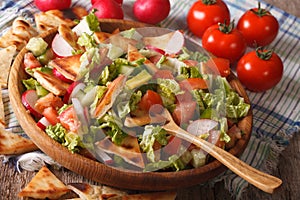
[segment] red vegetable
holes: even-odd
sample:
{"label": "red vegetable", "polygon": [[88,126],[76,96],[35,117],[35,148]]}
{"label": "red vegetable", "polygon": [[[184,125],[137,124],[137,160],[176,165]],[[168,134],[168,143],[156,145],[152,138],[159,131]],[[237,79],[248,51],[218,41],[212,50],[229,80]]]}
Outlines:
{"label": "red vegetable", "polygon": [[232,22],[228,25],[221,23],[213,25],[207,29],[203,35],[202,40],[202,45],[205,49],[213,54],[218,57],[229,59],[231,63],[238,61],[238,60],[244,53],[247,47],[246,42],[243,36],[234,26],[233,22]]}
{"label": "red vegetable", "polygon": [[183,90],[190,91],[196,89],[208,89],[207,84],[205,80],[201,78],[189,78],[184,80],[179,83],[181,89]]}
{"label": "red vegetable", "polygon": [[258,92],[262,92],[272,88],[280,81],[283,75],[283,64],[280,58],[277,54],[272,51],[263,50],[259,48],[254,51],[252,51],[244,55],[239,61],[237,65],[237,74],[238,78],[245,87],[252,91]]}
{"label": "red vegetable", "polygon": [[187,23],[189,28],[192,33],[199,37],[202,37],[206,29],[212,25],[216,24],[220,22],[225,22],[225,19],[228,23],[230,20],[230,13],[228,8],[226,4],[221,0],[198,0],[193,4],[188,13],[187,18]]}
{"label": "red vegetable", "polygon": [[258,3],[258,8],[254,8],[247,11],[243,14],[239,20],[237,25],[237,29],[243,34],[246,40],[248,46],[252,47],[265,46],[271,43],[276,37],[278,33],[279,28],[279,24],[276,18],[268,11],[260,7],[260,3]]}
{"label": "red vegetable", "polygon": [[125,18],[124,17],[124,14],[122,8],[116,1],[110,0],[101,0],[97,1],[92,5],[92,9],[97,9],[97,12],[96,10],[95,14],[99,19],[104,18],[121,19]]}
{"label": "red vegetable", "polygon": [[180,101],[180,102],[176,104],[176,108],[174,110],[172,114],[172,116],[175,122],[179,125],[184,123],[188,123],[193,117],[196,109],[197,103],[194,101]]}
{"label": "red vegetable", "polygon": [[164,148],[163,146],[163,151],[169,155],[173,155],[178,153],[180,146],[182,142],[182,140],[180,138],[173,136],[172,135],[168,141],[168,143]]}
{"label": "red vegetable", "polygon": [[34,0],[34,4],[42,11],[55,10],[53,9],[62,10],[69,8],[71,5],[71,0]]}
{"label": "red vegetable", "polygon": [[227,77],[230,73],[230,61],[228,59],[216,57],[213,57],[207,61],[206,64],[212,71],[216,71],[216,73],[221,75],[223,77]]}
{"label": "red vegetable", "polygon": [[51,125],[55,125],[55,124],[59,123],[58,115],[57,110],[52,107],[49,107],[45,108],[42,114],[43,114],[43,115]]}
{"label": "red vegetable", "polygon": [[59,120],[63,127],[64,127],[68,130],[75,132],[76,132],[80,125],[80,123],[77,118],[76,115],[75,111],[73,106],[70,106],[65,110],[58,116]]}
{"label": "red vegetable", "polygon": [[139,107],[144,110],[147,111],[149,111],[153,105],[160,104],[158,105],[163,105],[162,99],[161,98],[159,94],[151,90],[147,90],[145,94],[143,95],[139,104]]}
{"label": "red vegetable", "polygon": [[140,21],[146,23],[152,24],[156,24],[160,22],[166,18],[169,14],[171,6],[169,0],[136,0],[134,3],[133,8],[133,12],[136,18]]}
{"label": "red vegetable", "polygon": [[[124,4],[123,3],[123,0],[113,0],[116,2],[120,5]],[[96,2],[101,1],[103,0],[91,0],[91,4],[94,5]]]}

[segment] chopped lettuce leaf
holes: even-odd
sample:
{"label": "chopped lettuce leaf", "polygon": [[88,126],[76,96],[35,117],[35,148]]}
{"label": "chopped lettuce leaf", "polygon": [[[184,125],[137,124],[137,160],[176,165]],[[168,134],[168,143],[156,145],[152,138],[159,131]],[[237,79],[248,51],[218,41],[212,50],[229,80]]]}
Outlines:
{"label": "chopped lettuce leaf", "polygon": [[142,139],[140,143],[140,146],[144,153],[145,151],[147,156],[147,157],[150,162],[155,162],[156,160],[155,153],[153,147],[155,141],[156,141],[162,145],[166,145],[168,142],[166,135],[167,133],[163,128],[159,126],[147,125],[146,127],[145,125],[145,130],[143,134]]}
{"label": "chopped lettuce leaf", "polygon": [[209,58],[207,56],[200,52],[196,51],[194,52],[189,50],[185,47],[183,47],[182,50],[182,54],[180,54],[178,60],[194,60],[200,62],[198,63],[202,62],[206,62]]}
{"label": "chopped lettuce leaf", "polygon": [[100,98],[101,99],[102,98],[107,90],[107,87],[98,85],[94,87],[96,87],[96,94],[95,98],[90,106],[90,113],[94,113],[95,110],[98,102]]}
{"label": "chopped lettuce leaf", "polygon": [[71,132],[70,132],[66,133],[66,134],[64,138],[65,139],[64,143],[61,144],[69,149],[67,150],[69,150],[74,153],[79,151],[78,147],[80,147],[84,148],[86,146],[84,146],[80,137],[80,136],[75,133]]}
{"label": "chopped lettuce leaf", "polygon": [[91,71],[96,64],[100,64],[101,60],[101,55],[100,57],[99,49],[94,47],[88,49],[87,50],[80,58],[81,65],[80,66],[78,78],[79,79],[85,76],[90,71]]}
{"label": "chopped lettuce leaf", "polygon": [[85,18],[91,31],[96,32],[96,31],[100,31],[100,24],[98,19],[96,15],[95,14],[96,10],[94,8]]}
{"label": "chopped lettuce leaf", "polygon": [[[117,112],[119,116],[119,117],[123,119],[128,114],[133,111],[134,111],[138,108],[138,104],[140,101],[142,96],[142,92],[139,90],[131,94],[130,93],[128,90],[126,93],[126,91],[119,95],[119,96],[117,99],[116,106],[117,104]],[[129,100],[127,99],[130,98]]]}
{"label": "chopped lettuce leaf", "polygon": [[77,42],[80,46],[85,47],[87,49],[93,48],[97,46],[96,42],[93,36],[88,34],[85,32],[78,38]]}
{"label": "chopped lettuce leaf", "polygon": [[27,90],[32,90],[30,89],[36,90],[38,96],[41,97],[46,95],[50,92],[49,91],[45,89],[45,88],[41,86],[39,82],[38,82],[33,78],[29,78],[31,79],[22,80],[23,85],[25,86]]}
{"label": "chopped lettuce leaf", "polygon": [[167,169],[172,168],[174,172],[175,171],[179,171],[185,169],[185,165],[180,158],[176,155],[173,155],[169,157],[168,160],[160,160],[157,162],[148,163],[145,167],[144,171],[146,172],[149,171],[155,171]]}

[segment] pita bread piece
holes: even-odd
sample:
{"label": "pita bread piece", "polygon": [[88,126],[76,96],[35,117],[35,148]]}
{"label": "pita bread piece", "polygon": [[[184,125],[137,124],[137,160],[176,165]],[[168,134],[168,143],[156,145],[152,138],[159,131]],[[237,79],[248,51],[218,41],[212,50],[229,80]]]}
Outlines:
{"label": "pita bread piece", "polygon": [[21,136],[8,131],[1,127],[0,128],[0,154],[8,155],[15,154],[20,154],[36,150],[39,148],[29,139],[27,139]]}
{"label": "pita bread piece", "polygon": [[107,199],[109,200],[175,200],[177,194],[175,193],[177,192],[155,192],[151,193],[147,193],[135,194],[126,195],[119,197],[113,197]]}
{"label": "pita bread piece", "polygon": [[58,31],[60,35],[73,49],[78,50],[84,50],[84,49],[80,47],[81,46],[77,44],[78,37],[75,32],[73,32],[71,28],[65,24],[60,24],[58,28]]}
{"label": "pita bread piece", "polygon": [[1,70],[0,77],[0,86],[4,87],[2,88],[7,88],[7,86],[8,78],[11,66],[12,61],[14,56],[16,52],[16,46],[12,45],[0,50],[0,72]]}
{"label": "pita bread piece", "polygon": [[124,137],[121,147],[115,144],[111,141],[109,137],[107,137],[104,139],[100,141],[96,142],[96,146],[102,150],[107,153],[114,154],[119,156],[129,163],[140,168],[144,168],[145,167],[142,154],[136,137],[128,135],[125,139]]}
{"label": "pita bread piece", "polygon": [[64,17],[63,12],[59,10],[49,10],[49,11],[37,13],[34,16],[38,31],[41,33],[58,27],[60,24],[64,24],[70,27],[75,25],[75,22],[69,19]]}
{"label": "pita bread piece", "polygon": [[39,199],[47,199],[45,198],[53,199],[57,199],[68,192],[69,190],[66,185],[62,182],[45,166],[39,170],[39,171],[33,178],[26,186],[18,195],[20,197],[29,197]]}
{"label": "pita bread piece", "polygon": [[31,37],[35,36],[38,34],[36,30],[36,29],[33,28],[28,21],[27,21],[22,17],[18,17],[13,21],[11,29],[8,30],[0,39],[0,47],[4,47],[2,48],[8,47],[14,45],[17,47],[17,50],[21,50],[27,43]]}
{"label": "pita bread piece", "polygon": [[102,185],[101,186],[93,185],[86,183],[69,183],[67,187],[74,192],[81,198],[79,199],[99,200],[106,199],[112,197],[119,197],[127,194],[126,192],[118,189]]}

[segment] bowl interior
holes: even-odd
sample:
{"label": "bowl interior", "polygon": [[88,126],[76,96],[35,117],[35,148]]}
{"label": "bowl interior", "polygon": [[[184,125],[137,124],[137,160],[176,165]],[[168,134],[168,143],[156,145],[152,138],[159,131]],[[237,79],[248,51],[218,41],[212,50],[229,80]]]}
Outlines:
{"label": "bowl interior", "polygon": [[[200,168],[180,171],[176,172],[142,172],[125,170],[108,166],[101,163],[77,154],[72,153],[60,144],[52,139],[36,125],[35,121],[29,113],[25,109],[21,101],[21,95],[24,90],[21,80],[26,78],[27,76],[22,66],[24,55],[27,51],[24,48],[18,55],[15,60],[12,67],[9,80],[9,94],[14,112],[20,124],[26,133],[40,149],[59,163],[68,169],[95,181],[105,184],[121,188],[144,190],[158,190],[175,189],[181,187],[186,187],[205,182],[223,172],[226,168],[219,161],[215,160]],[[250,138],[252,123],[252,114],[251,109],[247,116],[240,121],[238,125],[241,130],[245,133],[243,136],[229,152],[238,157],[245,149]],[[126,30],[132,28],[147,27],[147,24],[129,21],[119,20],[102,20],[100,23],[102,31],[111,32],[117,28],[121,30]],[[248,96],[240,83],[235,76],[231,73],[228,78],[231,85],[245,100],[245,102],[250,103]],[[52,30],[41,36],[50,44],[57,31],[58,30]]]}

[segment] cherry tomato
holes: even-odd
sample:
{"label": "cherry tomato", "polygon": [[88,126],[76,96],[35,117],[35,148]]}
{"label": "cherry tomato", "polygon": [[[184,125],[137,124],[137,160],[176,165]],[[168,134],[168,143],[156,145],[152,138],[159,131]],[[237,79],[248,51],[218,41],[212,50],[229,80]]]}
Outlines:
{"label": "cherry tomato", "polygon": [[174,79],[174,77],[171,71],[170,70],[166,70],[160,69],[156,71],[153,77],[155,79],[159,78],[166,79]]}
{"label": "cherry tomato", "polygon": [[216,24],[220,22],[226,22],[224,21],[230,22],[230,13],[228,8],[226,4],[221,0],[198,0],[193,4],[188,13],[187,18],[187,23],[189,28],[192,33],[199,37],[202,37],[206,29],[212,25]]}
{"label": "cherry tomato", "polygon": [[210,52],[217,57],[225,58],[230,60],[231,63],[233,63],[239,59],[244,53],[246,49],[247,45],[245,40],[243,36],[234,26],[233,22],[232,22],[228,25],[221,23],[213,25],[206,30],[203,35],[202,40],[202,45],[206,50]]}
{"label": "cherry tomato", "polygon": [[43,115],[51,125],[55,125],[55,124],[59,123],[58,115],[57,110],[50,106],[50,107],[45,108],[42,113]]}
{"label": "cherry tomato", "polygon": [[197,103],[194,101],[184,101],[176,104],[176,107],[172,113],[172,116],[175,122],[180,125],[180,124],[187,123],[193,118],[196,109]]}
{"label": "cherry tomato", "polygon": [[217,74],[221,75],[222,77],[226,77],[231,73],[230,68],[230,61],[228,59],[216,57],[213,57],[206,62],[207,67],[208,67]]}
{"label": "cherry tomato", "polygon": [[66,128],[66,129],[71,131],[76,132],[80,126],[80,122],[78,120],[76,116],[75,110],[73,106],[69,106],[68,108],[61,113],[58,117],[62,126]]}
{"label": "cherry tomato", "polygon": [[178,153],[180,146],[182,142],[183,141],[179,138],[174,136],[171,136],[168,141],[168,143],[164,148],[163,146],[163,151],[169,155],[173,155]]}
{"label": "cherry tomato", "polygon": [[136,0],[134,3],[133,8],[133,12],[135,17],[140,21],[146,23],[152,24],[156,24],[160,22],[166,18],[169,14],[171,6],[169,0]]}
{"label": "cherry tomato", "polygon": [[95,14],[99,19],[104,18],[121,19],[125,18],[124,17],[124,14],[121,6],[116,1],[112,0],[100,0],[102,1],[97,1],[92,5],[92,9],[97,9],[97,12],[96,10]]}
{"label": "cherry tomato", "polygon": [[283,75],[283,64],[280,58],[277,54],[272,51],[268,50],[263,50],[259,48],[246,54],[240,59],[237,65],[237,74],[238,78],[245,87],[252,91],[257,92],[262,92],[272,88],[280,81]]}
{"label": "cherry tomato", "polygon": [[149,111],[151,107],[152,106],[157,104],[162,105],[163,105],[162,99],[161,98],[159,94],[151,90],[147,90],[145,94],[143,95],[139,104],[139,107],[144,110],[147,111]]}
{"label": "cherry tomato", "polygon": [[40,9],[38,10],[45,11],[57,9],[58,10],[63,10],[69,8],[71,5],[71,0],[34,0],[34,4]]}
{"label": "cherry tomato", "polygon": [[180,84],[180,88],[184,90],[189,91],[196,89],[208,89],[207,84],[205,80],[201,78],[190,78],[186,79],[182,81],[180,81],[179,86]]}
{"label": "cherry tomato", "polygon": [[246,40],[248,46],[252,47],[265,46],[271,43],[276,37],[278,33],[279,28],[279,24],[276,18],[268,11],[260,7],[260,3],[258,3],[258,8],[254,8],[247,11],[243,14],[239,20],[237,25],[237,29],[243,34]]}

